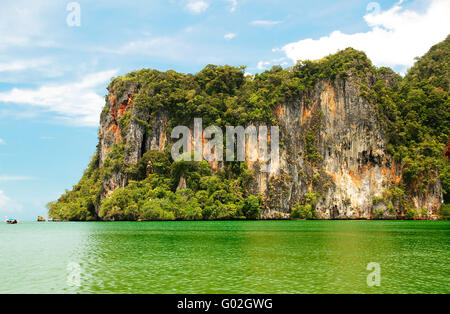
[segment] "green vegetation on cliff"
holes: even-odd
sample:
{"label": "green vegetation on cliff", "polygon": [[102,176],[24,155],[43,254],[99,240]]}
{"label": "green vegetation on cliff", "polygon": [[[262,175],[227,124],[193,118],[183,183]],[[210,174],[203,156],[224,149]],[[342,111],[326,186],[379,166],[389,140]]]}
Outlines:
{"label": "green vegetation on cliff", "polygon": [[417,61],[415,65],[410,69],[404,79],[394,74],[389,69],[381,69],[382,73],[381,77],[375,84],[373,89],[368,93],[368,97],[376,104],[380,120],[389,141],[388,150],[393,156],[395,160],[403,164],[403,181],[401,187],[409,192],[420,193],[427,193],[427,187],[430,180],[435,180],[434,174],[438,171],[442,185],[445,202],[450,202],[450,163],[444,152],[446,146],[450,141],[450,95],[449,91],[450,73],[450,35],[446,40],[432,47],[428,53]]}
{"label": "green vegetation on cliff", "polygon": [[[254,211],[252,198],[248,198],[242,187],[245,176],[245,169],[241,169],[242,173],[238,176],[228,175],[223,171],[213,174],[209,165],[206,161],[196,162],[170,162],[170,154],[164,152],[148,151],[135,167],[139,170],[132,170],[135,178],[144,180],[132,181],[125,187],[117,189],[107,198],[101,204],[99,216],[108,220],[173,220],[178,219],[185,220],[242,219],[259,217],[259,207]],[[187,188],[176,190],[181,178],[185,180]],[[141,166],[150,162],[152,166],[145,168]]]}
{"label": "green vegetation on cliff", "polygon": [[[249,195],[244,188],[253,178],[245,167],[245,163],[240,163],[240,168],[229,171],[220,171],[213,174],[209,165],[206,161],[197,162],[171,161],[169,152],[147,151],[137,164],[127,169],[129,184],[125,187],[117,189],[101,202],[101,181],[108,176],[108,170],[112,169],[110,164],[122,160],[123,156],[115,156],[110,153],[104,167],[98,168],[96,156],[91,163],[80,181],[71,191],[67,191],[59,200],[48,204],[50,217],[66,220],[93,220],[99,218],[107,220],[197,220],[238,219],[256,219],[260,217],[261,203],[260,197]],[[181,178],[185,180],[187,188],[176,191]],[[95,208],[99,208],[97,216]]]}
{"label": "green vegetation on cliff", "polygon": [[[169,118],[167,129],[169,133],[174,126],[190,123],[193,117],[202,117],[204,125],[245,125],[252,123],[276,124],[275,113],[278,105],[300,99],[307,103],[312,90],[318,82],[352,78],[359,82],[363,96],[373,104],[378,114],[378,120],[388,140],[388,149],[395,161],[403,166],[402,182],[393,188],[401,197],[388,199],[406,211],[411,209],[406,197],[419,193],[425,193],[429,183],[439,174],[447,203],[450,196],[450,164],[443,152],[449,139],[450,129],[449,66],[450,38],[435,46],[411,68],[404,79],[387,69],[374,67],[364,53],[350,48],[316,61],[299,61],[296,66],[285,70],[277,66],[253,77],[244,75],[245,67],[234,67],[209,65],[197,74],[183,74],[172,71],[162,72],[146,69],[113,79],[108,89],[119,99],[129,88],[135,90],[132,116],[128,110],[118,121],[119,132],[124,135],[130,126],[131,119],[145,128],[150,136],[152,129],[148,121],[152,121],[157,113],[164,112]],[[66,220],[156,220],[257,219],[265,205],[261,196],[251,194],[249,187],[255,179],[244,163],[225,163],[224,169],[213,172],[207,162],[173,162],[168,146],[163,152],[148,151],[134,164],[128,164],[124,157],[128,147],[122,142],[113,145],[102,167],[99,163],[99,151],[94,157],[79,183],[55,202],[49,203],[49,216]],[[292,209],[292,218],[314,218],[317,195],[314,190]],[[316,138],[312,131],[303,138],[307,162],[320,162],[322,157],[315,147]],[[129,183],[106,196],[101,184],[112,175],[121,173]],[[102,113],[102,120],[106,117],[110,109],[106,107]],[[181,189],[177,189],[180,183],[186,183]]]}
{"label": "green vegetation on cliff", "polygon": [[101,187],[100,172],[98,165],[98,155],[96,154],[93,158],[78,184],[74,186],[71,191],[66,190],[66,193],[61,196],[57,201],[48,203],[47,206],[49,210],[49,216],[58,219],[75,221],[96,220],[97,218],[96,209],[100,204]]}

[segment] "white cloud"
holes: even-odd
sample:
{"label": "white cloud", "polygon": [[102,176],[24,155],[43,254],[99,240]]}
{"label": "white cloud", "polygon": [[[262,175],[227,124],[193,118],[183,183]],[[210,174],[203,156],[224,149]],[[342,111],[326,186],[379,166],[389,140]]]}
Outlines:
{"label": "white cloud", "polygon": [[25,176],[16,176],[0,175],[0,182],[17,181],[25,181],[34,180],[34,178],[33,177]]}
{"label": "white cloud", "polygon": [[254,20],[256,21],[252,21],[250,24],[254,26],[271,27],[282,23],[282,21],[263,20],[262,20]]}
{"label": "white cloud", "polygon": [[46,47],[55,45],[54,41],[48,38],[48,24],[49,22],[48,13],[52,11],[55,12],[58,2],[57,0],[51,0],[43,2],[23,0],[17,0],[13,1],[2,1],[0,13],[0,49],[7,49],[12,47],[39,46],[44,46]]}
{"label": "white cloud", "polygon": [[259,61],[256,68],[257,70],[261,70],[262,71],[267,69],[271,66],[278,65],[283,66],[287,66],[290,64],[287,62],[285,57],[280,57],[282,58],[273,59],[270,61]]}
{"label": "white cloud", "polygon": [[0,190],[0,212],[14,212],[21,211],[23,207],[22,206],[22,205],[17,202],[13,200],[9,197],[5,195],[4,191]]}
{"label": "white cloud", "polygon": [[268,61],[259,61],[257,65],[257,69],[259,70],[263,70],[267,69],[268,65],[269,67],[271,63]]}
{"label": "white cloud", "polygon": [[184,29],[179,33],[171,36],[151,37],[146,37],[122,43],[115,47],[94,47],[93,50],[99,53],[103,53],[123,55],[127,58],[131,58],[135,56],[140,57],[140,56],[151,57],[153,61],[162,60],[166,63],[168,60],[183,63],[188,59],[191,64],[194,63],[200,65],[216,63],[226,63],[223,50],[211,44],[207,41],[194,44],[195,40],[190,39],[190,36],[196,36],[204,31],[204,28],[196,26],[194,27],[188,27]]}
{"label": "white cloud", "polygon": [[208,42],[194,44],[194,40],[190,40],[190,33],[196,32],[196,34],[200,34],[203,30],[196,27],[190,27],[187,29],[183,29],[180,33],[169,36],[143,38],[120,44],[120,48],[110,48],[98,47],[94,50],[103,53],[124,55],[129,58],[133,56],[140,56],[151,57],[154,62],[159,59],[166,61],[169,60],[184,63],[187,59],[191,64],[194,63],[200,65],[218,63],[226,63],[222,48],[213,46]]}
{"label": "white cloud", "polygon": [[224,37],[226,40],[230,40],[236,37],[236,34],[232,33],[229,33],[224,36]]}
{"label": "white cloud", "polygon": [[4,139],[0,138],[0,145],[6,145],[6,143]]}
{"label": "white cloud", "polygon": [[236,1],[238,0],[225,0],[231,3],[231,5],[230,12],[234,12],[236,10],[238,2]]}
{"label": "white cloud", "polygon": [[59,118],[63,119],[75,124],[85,126],[97,126],[98,124],[100,113],[104,104],[104,98],[96,93],[96,89],[100,87],[111,79],[117,72],[116,70],[100,72],[87,75],[81,82],[51,86],[43,86],[36,90],[14,88],[10,91],[0,93],[0,102],[10,103],[29,106],[58,114]]}
{"label": "white cloud", "polygon": [[23,111],[25,110],[18,111],[20,110],[15,110],[12,108],[10,109],[1,109],[0,112],[0,118],[9,118],[17,120],[24,119],[30,119],[39,116],[39,112],[36,111],[38,110],[31,110],[31,108],[28,109],[30,110]]}
{"label": "white cloud", "polygon": [[194,14],[199,14],[205,12],[208,7],[209,7],[209,3],[206,2],[201,0],[189,0],[186,6],[187,10]]}
{"label": "white cloud", "polygon": [[186,52],[191,50],[189,45],[184,41],[182,37],[178,36],[179,37],[157,37],[141,39],[129,42],[125,44],[119,49],[102,49],[99,51],[105,52],[121,54],[138,54],[150,56],[154,57],[158,57],[174,59],[184,59],[186,56]]}
{"label": "white cloud", "polygon": [[30,69],[34,69],[49,65],[50,61],[46,59],[35,59],[33,60],[15,60],[11,62],[5,63],[0,63],[0,72],[15,71],[21,71]]}
{"label": "white cloud", "polygon": [[425,12],[421,14],[401,7],[402,1],[385,11],[377,10],[364,16],[366,22],[371,30],[364,33],[346,34],[336,30],[329,35],[316,40],[312,39],[307,39],[285,45],[281,50],[294,62],[303,59],[318,59],[342,49],[349,47],[364,51],[377,66],[412,66],[415,57],[423,55],[433,45],[445,39],[450,32],[450,0],[432,0]]}

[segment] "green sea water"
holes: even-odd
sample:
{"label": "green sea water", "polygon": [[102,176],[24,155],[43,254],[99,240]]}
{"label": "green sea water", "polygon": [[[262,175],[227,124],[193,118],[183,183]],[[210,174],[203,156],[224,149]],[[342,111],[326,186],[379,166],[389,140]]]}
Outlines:
{"label": "green sea water", "polygon": [[[450,222],[432,221],[223,221],[219,222],[109,222],[20,223],[16,225],[0,224],[0,293],[450,293]],[[380,264],[381,286],[367,286],[367,277],[371,272],[365,268],[372,262]]]}

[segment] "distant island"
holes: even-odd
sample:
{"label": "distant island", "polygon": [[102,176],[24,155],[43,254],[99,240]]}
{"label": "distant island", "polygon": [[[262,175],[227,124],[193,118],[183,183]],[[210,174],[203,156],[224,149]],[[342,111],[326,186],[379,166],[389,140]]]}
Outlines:
{"label": "distant island", "polygon": [[[49,218],[80,221],[99,220],[215,220],[238,219],[440,219],[449,217],[450,205],[450,36],[418,60],[403,78],[390,69],[374,67],[365,53],[349,48],[317,61],[299,61],[295,66],[286,69],[276,66],[260,74],[246,76],[245,67],[208,65],[196,75],[143,69],[112,80],[100,120],[99,141],[96,152],[78,184],[55,201],[48,204]],[[275,126],[279,128],[279,159],[271,171],[262,171],[262,163],[254,160],[209,162],[205,160],[173,160],[171,153],[174,143],[171,134],[176,126],[188,126],[194,134],[194,118],[202,118],[203,127],[217,126],[223,130],[228,126]]]}

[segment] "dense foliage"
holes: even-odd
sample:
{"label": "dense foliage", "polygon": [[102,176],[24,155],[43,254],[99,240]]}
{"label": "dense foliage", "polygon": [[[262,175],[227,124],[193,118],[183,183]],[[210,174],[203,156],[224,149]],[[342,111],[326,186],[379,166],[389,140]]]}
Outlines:
{"label": "dense foliage", "polygon": [[[436,172],[438,172],[443,188],[445,202],[450,202],[450,162],[443,152],[450,140],[450,96],[449,92],[450,72],[450,35],[446,40],[431,48],[429,52],[421,58],[417,62],[408,72],[403,80],[387,69],[379,69],[380,78],[367,95],[377,106],[380,122],[384,128],[389,142],[388,150],[393,156],[395,160],[403,164],[403,178],[401,187],[407,191],[417,193],[425,193],[429,182],[434,181]],[[390,76],[390,80],[385,79]]]}
{"label": "dense foliage", "polygon": [[[152,162],[153,173],[148,174],[143,181],[131,181],[126,187],[115,190],[110,196],[102,202],[99,214],[101,218],[119,220],[170,220],[179,219],[183,220],[242,219],[259,217],[259,198],[248,197],[242,187],[243,174],[237,178],[228,178],[224,172],[220,172],[213,175],[207,161],[197,162],[188,162],[182,161],[170,163],[167,153],[161,153],[153,151],[148,151],[143,158]],[[182,176],[190,188],[176,190],[177,185]],[[158,159],[166,161],[158,164]]]}
{"label": "dense foliage", "polygon": [[[123,156],[115,156],[113,150],[102,168],[96,167],[96,157],[92,162],[80,181],[71,191],[67,191],[57,202],[48,203],[49,213],[52,217],[65,220],[96,220],[95,207],[99,207],[98,217],[107,220],[199,220],[236,219],[259,219],[261,208],[261,201],[260,197],[249,194],[244,188],[253,177],[245,167],[245,163],[241,163],[239,168],[232,172],[222,171],[213,174],[209,165],[206,161],[198,162],[171,162],[169,152],[147,151],[137,164],[126,169],[130,181],[126,187],[117,189],[107,198],[100,202],[101,190],[101,178],[107,177],[114,160],[122,160]],[[176,191],[180,178],[184,179],[188,188]],[[150,162],[151,168],[147,167]]]}
{"label": "dense foliage", "polygon": [[[340,78],[344,80],[351,76],[359,82],[362,93],[376,108],[379,122],[388,138],[388,150],[397,162],[403,166],[403,178],[401,183],[390,190],[382,201],[402,205],[412,218],[419,214],[408,207],[407,196],[412,193],[425,193],[429,183],[439,175],[444,190],[445,200],[449,203],[450,193],[450,163],[443,153],[449,139],[450,127],[449,67],[450,38],[435,46],[411,68],[404,79],[388,69],[374,67],[363,52],[349,48],[317,61],[299,61],[296,66],[285,70],[277,66],[256,76],[245,76],[245,67],[238,67],[209,65],[197,74],[183,74],[172,71],[163,72],[147,69],[138,71],[113,79],[109,88],[118,99],[131,88],[137,91],[134,97],[134,116],[127,112],[119,120],[120,133],[125,135],[131,118],[151,132],[150,123],[162,109],[170,118],[168,130],[177,125],[183,125],[194,117],[202,117],[204,125],[244,125],[252,122],[277,123],[274,113],[277,106],[301,97],[306,103],[316,83]],[[157,220],[242,219],[258,219],[264,205],[260,196],[249,194],[248,186],[254,179],[244,163],[227,163],[223,170],[213,173],[207,162],[174,162],[167,151],[161,152],[147,151],[135,165],[127,164],[124,160],[127,145],[122,141],[111,149],[102,167],[99,166],[99,154],[97,153],[78,184],[64,194],[58,201],[48,204],[50,217],[68,220],[92,220],[96,219],[117,220]],[[292,218],[315,219],[315,206],[318,195],[310,192],[292,210]],[[126,187],[118,189],[103,199],[101,183],[115,172],[126,174],[128,182]],[[306,160],[313,164],[321,161],[322,156],[315,149],[315,132],[313,128],[305,137],[304,142]],[[186,181],[186,189],[177,190],[180,179]],[[109,108],[105,107],[102,117],[108,113]],[[448,212],[448,206],[443,206],[442,212]]]}

